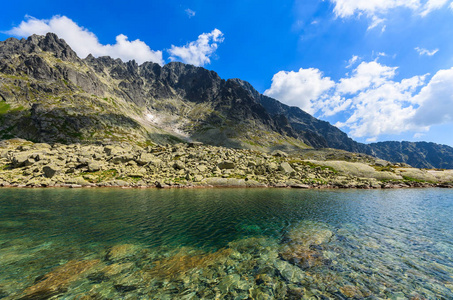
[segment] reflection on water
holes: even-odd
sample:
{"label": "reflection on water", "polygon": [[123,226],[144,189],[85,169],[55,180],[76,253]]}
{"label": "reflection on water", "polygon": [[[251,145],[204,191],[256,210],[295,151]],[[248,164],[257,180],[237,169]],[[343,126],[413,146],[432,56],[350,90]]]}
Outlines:
{"label": "reflection on water", "polygon": [[47,299],[53,297],[71,299],[106,299],[118,298],[133,299],[199,299],[219,298],[232,299],[301,299],[453,299],[453,287],[453,191],[436,189],[385,190],[355,191],[252,189],[140,190],[100,189],[93,190],[43,189],[0,189],[0,299]]}

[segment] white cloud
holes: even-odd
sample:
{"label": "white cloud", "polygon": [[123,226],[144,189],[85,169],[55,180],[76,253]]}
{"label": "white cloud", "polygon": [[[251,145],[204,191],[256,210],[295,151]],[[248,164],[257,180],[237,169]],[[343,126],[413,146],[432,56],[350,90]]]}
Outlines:
{"label": "white cloud", "polygon": [[266,95],[273,97],[289,105],[295,105],[313,114],[326,117],[335,116],[344,119],[334,124],[338,127],[345,129],[353,137],[360,137],[372,141],[382,135],[395,134],[412,131],[416,133],[427,132],[432,125],[448,123],[453,123],[453,68],[439,71],[428,81],[429,74],[407,78],[400,80],[395,80],[397,68],[383,65],[375,61],[361,63],[348,75],[335,82],[328,77],[324,77],[321,71],[317,69],[301,69],[297,72],[288,72],[282,71],[275,74],[272,80],[271,88],[265,91]]}
{"label": "white cloud", "polygon": [[423,48],[417,47],[413,49],[415,49],[419,54],[419,55],[423,55],[432,56],[438,52],[439,50],[440,49],[428,50]]}
{"label": "white cloud", "polygon": [[196,12],[188,8],[188,9],[185,10],[185,11],[189,18],[191,18],[195,16],[196,14]]}
{"label": "white cloud", "polygon": [[[433,11],[441,8],[449,1],[447,0],[428,0],[423,7],[423,11],[419,14],[423,17],[424,17]],[[451,6],[451,3],[450,4]]]}
{"label": "white cloud", "polygon": [[450,9],[453,10],[453,2],[451,2],[449,6]]}
{"label": "white cloud", "polygon": [[[345,18],[364,15],[371,20],[368,30],[372,29],[382,24],[382,31],[386,30],[383,24],[385,20],[383,16],[392,10],[399,8],[409,9],[423,17],[424,17],[430,13],[443,7],[449,0],[330,0],[334,5],[334,12],[336,17]],[[450,2],[450,8],[453,8],[453,4]]]}
{"label": "white cloud", "polygon": [[415,101],[420,104],[420,106],[415,115],[412,121],[414,124],[418,124],[424,126],[428,126],[436,124],[449,123],[453,123],[453,68],[445,70],[440,70],[435,74],[427,85],[422,88],[419,94],[414,97]]}
{"label": "white cloud", "polygon": [[189,43],[184,46],[179,47],[172,45],[168,51],[170,54],[170,60],[174,61],[179,60],[185,63],[192,64],[196,66],[203,66],[210,63],[210,58],[218,48],[218,44],[224,41],[223,33],[219,29],[215,29],[210,33],[204,33],[198,36],[197,40]]}
{"label": "white cloud", "polygon": [[355,55],[354,54],[348,62],[348,66],[347,64],[346,68],[351,68],[360,58],[359,56]]}
{"label": "white cloud", "polygon": [[395,75],[396,67],[390,67],[384,66],[374,61],[370,62],[363,62],[353,71],[353,75],[348,78],[342,78],[337,85],[336,89],[338,93],[343,94],[354,94],[367,88],[372,87],[376,87],[380,86],[384,82]]}
{"label": "white cloud", "polygon": [[53,16],[50,20],[42,19],[42,20],[27,16],[25,21],[22,21],[20,25],[6,32],[17,37],[27,37],[33,34],[43,35],[49,32],[53,32],[66,41],[71,48],[78,54],[78,56],[83,58],[90,54],[96,57],[101,56],[110,56],[114,58],[120,58],[125,61],[136,60],[139,64],[147,61],[151,61],[163,65],[162,51],[154,51],[142,41],[139,40],[129,41],[127,36],[121,34],[116,37],[116,43],[112,45],[105,45],[101,44],[95,34],[84,28],[79,26],[72,20],[65,16]]}
{"label": "white cloud", "polygon": [[413,92],[423,83],[424,77],[416,76],[399,82],[389,79],[382,81],[378,80],[379,84],[371,86],[361,91],[356,95],[350,98],[352,102],[350,109],[351,114],[347,120],[341,124],[341,127],[347,127],[351,136],[356,137],[376,137],[383,134],[395,134],[420,128],[409,120],[415,115],[416,109],[416,104],[413,98]]}
{"label": "white cloud", "polygon": [[420,2],[417,0],[329,0],[335,4],[334,11],[335,15],[342,18],[349,17],[358,14],[365,14],[371,17],[376,15],[380,13],[384,13],[391,9],[398,7],[404,7],[409,8],[414,10],[420,7]]}
{"label": "white cloud", "polygon": [[323,77],[321,72],[317,69],[312,68],[306,69],[301,68],[298,72],[290,71],[291,72],[281,71],[275,74],[272,79],[272,83],[270,88],[263,93],[266,95],[275,98],[290,106],[297,106],[308,112],[313,113],[315,110],[312,101],[316,100],[324,93],[334,86],[334,82],[327,77]]}
{"label": "white cloud", "polygon": [[[385,19],[378,17],[374,15],[371,18],[371,23],[368,27],[367,30],[370,30],[376,27],[386,21],[385,20]],[[381,31],[384,32],[386,27],[383,25]]]}

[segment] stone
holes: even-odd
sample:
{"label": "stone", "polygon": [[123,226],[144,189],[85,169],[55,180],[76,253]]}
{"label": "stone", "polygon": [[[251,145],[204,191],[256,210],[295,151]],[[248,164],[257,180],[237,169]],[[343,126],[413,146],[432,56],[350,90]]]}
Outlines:
{"label": "stone", "polygon": [[219,169],[223,170],[224,169],[234,169],[235,167],[235,165],[232,161],[226,160],[222,162],[217,165]]}
{"label": "stone", "polygon": [[387,161],[381,159],[377,159],[375,162],[376,167],[377,166],[386,167],[390,165],[391,164]]}
{"label": "stone", "polygon": [[25,289],[20,299],[47,299],[65,292],[70,284],[83,276],[83,275],[101,262],[98,260],[87,260],[77,261],[73,260],[56,268],[42,277],[32,286]]}
{"label": "stone", "polygon": [[104,151],[108,156],[112,156],[117,155],[123,153],[123,149],[122,148],[118,146],[109,145],[104,147]]}
{"label": "stone", "polygon": [[340,287],[340,290],[343,295],[349,298],[353,298],[355,299],[359,298],[363,298],[364,296],[358,287],[350,285],[345,285],[347,286]]}
{"label": "stone", "polygon": [[53,177],[61,171],[61,168],[60,168],[55,165],[45,165],[42,170],[46,178],[51,178]]}
{"label": "stone", "polygon": [[244,179],[228,178],[211,177],[206,179],[203,181],[209,185],[215,186],[234,187],[243,187],[247,186],[247,182]]}
{"label": "stone", "polygon": [[173,167],[176,170],[184,170],[185,168],[185,164],[182,162],[178,160],[174,162]]}
{"label": "stone", "polygon": [[281,157],[288,157],[288,154],[284,152],[279,150],[276,150],[271,153],[272,156]]}
{"label": "stone", "polygon": [[115,156],[110,160],[115,164],[123,164],[128,162],[134,159],[132,155],[133,154],[124,154],[119,156]]}
{"label": "stone", "polygon": [[201,142],[190,142],[188,146],[191,148],[195,148],[203,145],[203,143]]}
{"label": "stone", "polygon": [[309,189],[310,187],[309,185],[296,183],[292,183],[288,185],[292,188],[301,189]]}
{"label": "stone", "polygon": [[118,261],[126,259],[136,255],[142,250],[142,247],[132,244],[122,244],[120,245],[116,245],[111,248],[107,254],[106,253],[105,259],[111,261]]}
{"label": "stone", "polygon": [[296,173],[295,172],[295,171],[288,162],[284,162],[280,164],[279,169],[281,171],[286,174]]}
{"label": "stone", "polygon": [[153,155],[149,153],[143,152],[135,159],[136,163],[140,165],[144,165],[148,164],[153,161],[154,157],[155,159],[154,155]]}
{"label": "stone", "polygon": [[205,173],[207,169],[208,168],[204,165],[200,165],[196,166],[196,169],[202,173]]}
{"label": "stone", "polygon": [[275,267],[280,273],[284,279],[292,283],[300,284],[304,281],[306,277],[303,271],[299,268],[285,261],[277,259],[274,264]]}
{"label": "stone", "polygon": [[197,269],[201,269],[216,265],[220,266],[224,266],[226,261],[233,251],[232,249],[227,248],[225,249],[221,249],[215,252],[211,253],[190,254],[183,250],[173,256],[159,260],[153,262],[153,267],[148,272],[148,276],[160,278],[173,279],[186,273],[190,270],[197,268]]}
{"label": "stone", "polygon": [[103,164],[101,162],[97,161],[90,161],[88,164],[88,171],[91,172],[95,172],[101,170],[103,168]]}
{"label": "stone", "polygon": [[203,176],[198,174],[194,176],[193,179],[194,182],[201,182],[203,180]]}
{"label": "stone", "polygon": [[275,171],[279,169],[278,165],[276,163],[272,162],[270,162],[267,166],[268,170],[271,171]]}
{"label": "stone", "polygon": [[300,223],[300,224],[288,232],[285,236],[285,242],[282,246],[279,252],[279,256],[283,259],[305,270],[317,266],[328,265],[332,262],[323,256],[322,248],[322,244],[329,242],[333,234],[333,233],[327,225],[322,223],[306,221]]}
{"label": "stone", "polygon": [[29,166],[35,163],[34,159],[30,158],[31,154],[32,153],[21,153],[13,155],[12,159],[12,163],[13,167],[18,167]]}

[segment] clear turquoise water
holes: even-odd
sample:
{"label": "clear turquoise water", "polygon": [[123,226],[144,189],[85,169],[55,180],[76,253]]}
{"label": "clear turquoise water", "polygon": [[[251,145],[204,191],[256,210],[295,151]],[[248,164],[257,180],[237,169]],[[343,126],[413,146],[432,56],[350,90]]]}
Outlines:
{"label": "clear turquoise water", "polygon": [[[271,298],[344,299],[351,297],[373,299],[453,299],[453,191],[446,189],[357,190],[236,189],[152,190],[97,189],[0,189],[0,297],[15,299],[23,296],[29,287],[37,284],[36,279],[73,260],[101,259],[101,263],[95,268],[64,284],[64,289],[51,297],[66,299],[78,299],[83,295],[92,295],[87,299],[158,298],[179,299],[185,297],[189,299],[222,297],[234,299],[259,298],[261,293]],[[278,251],[287,241],[287,235],[293,230],[304,231],[328,228],[333,236],[315,249],[328,262],[305,269],[294,265],[306,280],[289,279],[284,270],[274,267],[283,261]],[[171,276],[165,272],[155,273],[160,262],[171,264],[171,259],[182,255],[184,259],[219,253],[224,249],[232,249],[238,252],[227,259],[232,261],[229,270],[222,261],[183,268]],[[114,246],[132,244],[142,249],[139,254],[117,261],[107,260],[106,255]],[[127,262],[134,266],[109,277],[103,268],[110,265],[123,266]],[[262,283],[259,271],[266,267],[271,268],[272,285]],[[203,277],[208,269],[214,272],[210,280]],[[236,282],[224,287],[221,283],[228,279]],[[171,265],[162,269],[174,272]],[[41,295],[39,299],[46,299],[52,296]],[[132,283],[123,285],[128,279]]]}

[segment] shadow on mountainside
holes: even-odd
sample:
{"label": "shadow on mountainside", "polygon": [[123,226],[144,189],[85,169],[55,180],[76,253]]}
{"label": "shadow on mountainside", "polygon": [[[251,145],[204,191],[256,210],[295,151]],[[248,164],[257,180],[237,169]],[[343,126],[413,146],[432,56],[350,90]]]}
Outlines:
{"label": "shadow on mountainside", "polygon": [[143,128],[138,122],[126,116],[118,114],[110,113],[105,114],[99,113],[85,114],[69,114],[65,109],[59,108],[53,108],[39,111],[32,108],[29,110],[9,111],[0,115],[0,139],[21,138],[35,142],[56,143],[74,143],[78,142],[89,143],[112,140],[125,140],[133,138],[135,135],[142,134]]}

